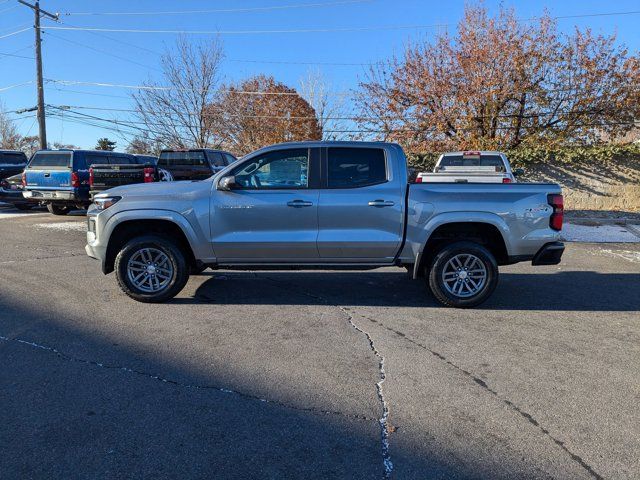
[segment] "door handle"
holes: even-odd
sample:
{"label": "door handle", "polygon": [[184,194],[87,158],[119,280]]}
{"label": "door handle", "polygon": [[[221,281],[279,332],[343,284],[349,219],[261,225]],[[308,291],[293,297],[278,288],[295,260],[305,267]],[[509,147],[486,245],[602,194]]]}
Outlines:
{"label": "door handle", "polygon": [[308,201],[298,200],[288,201],[287,204],[288,206],[296,208],[313,206],[313,203]]}
{"label": "door handle", "polygon": [[368,204],[370,206],[379,207],[383,207],[394,206],[396,202],[391,201],[387,201],[378,199],[379,200],[369,201]]}

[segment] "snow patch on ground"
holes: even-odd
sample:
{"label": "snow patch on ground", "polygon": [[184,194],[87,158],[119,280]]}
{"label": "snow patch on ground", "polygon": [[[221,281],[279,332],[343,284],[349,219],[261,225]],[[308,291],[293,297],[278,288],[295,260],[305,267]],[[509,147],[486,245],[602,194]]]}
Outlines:
{"label": "snow patch on ground", "polygon": [[602,249],[600,252],[603,254],[621,258],[634,263],[640,263],[640,251],[618,250]]}
{"label": "snow patch on ground", "polygon": [[59,231],[79,231],[84,232],[86,231],[86,227],[85,223],[81,222],[60,222],[56,223],[42,223],[33,225],[37,228],[54,230]]}
{"label": "snow patch on ground", "polygon": [[632,226],[628,228],[618,225],[602,225],[590,226],[567,223],[563,225],[562,233],[562,237],[565,241],[574,242],[599,243],[631,243],[640,242],[640,237],[635,234],[631,229],[637,230],[640,226]]}

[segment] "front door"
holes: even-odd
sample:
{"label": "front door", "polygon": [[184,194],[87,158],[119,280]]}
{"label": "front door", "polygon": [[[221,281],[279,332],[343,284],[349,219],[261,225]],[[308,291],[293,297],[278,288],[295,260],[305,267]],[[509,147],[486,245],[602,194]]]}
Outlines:
{"label": "front door", "polygon": [[318,149],[289,148],[270,151],[243,161],[229,173],[235,177],[235,186],[230,191],[218,190],[211,196],[211,234],[214,253],[219,262],[228,264],[251,263],[294,263],[317,262],[318,254],[316,243],[318,231],[318,205],[319,191],[317,186],[319,167]]}

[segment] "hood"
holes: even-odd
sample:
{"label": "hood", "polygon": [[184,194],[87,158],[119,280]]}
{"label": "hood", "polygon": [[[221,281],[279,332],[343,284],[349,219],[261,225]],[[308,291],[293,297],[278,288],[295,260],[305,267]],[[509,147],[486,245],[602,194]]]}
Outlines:
{"label": "hood", "polygon": [[208,178],[208,180],[194,181],[158,182],[133,184],[113,188],[100,193],[99,195],[110,195],[119,196],[123,198],[136,197],[161,197],[164,199],[168,199],[174,196],[182,197],[211,191],[212,181]]}

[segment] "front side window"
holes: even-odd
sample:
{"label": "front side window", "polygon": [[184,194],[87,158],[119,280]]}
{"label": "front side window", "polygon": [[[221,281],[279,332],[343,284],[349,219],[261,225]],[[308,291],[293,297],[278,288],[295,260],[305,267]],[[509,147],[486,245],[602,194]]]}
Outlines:
{"label": "front side window", "polygon": [[159,166],[168,167],[177,166],[195,166],[197,167],[206,166],[205,151],[171,151],[169,152],[161,152],[158,163]]}
{"label": "front side window", "polygon": [[244,164],[234,171],[236,182],[241,188],[254,189],[281,189],[308,188],[308,172],[309,158],[308,149],[291,149],[289,150],[280,150],[266,153],[255,158]]}
{"label": "front side window", "polygon": [[223,158],[221,154],[217,152],[214,152],[209,154],[209,158],[211,163],[214,167],[221,167],[225,166],[225,164]]}
{"label": "front side window", "polygon": [[387,181],[386,164],[384,150],[377,148],[328,148],[328,188],[354,188],[383,183]]}

